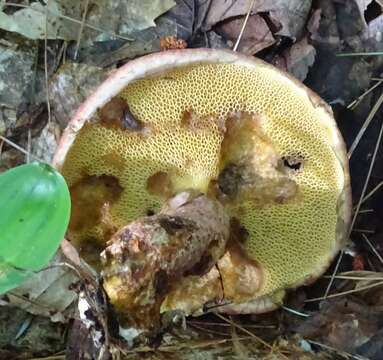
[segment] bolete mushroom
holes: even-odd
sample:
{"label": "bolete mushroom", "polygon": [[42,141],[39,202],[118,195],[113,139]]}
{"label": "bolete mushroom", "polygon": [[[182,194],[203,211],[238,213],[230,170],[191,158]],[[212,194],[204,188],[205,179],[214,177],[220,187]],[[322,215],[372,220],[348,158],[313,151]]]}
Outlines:
{"label": "bolete mushroom", "polygon": [[[127,316],[132,313],[141,314],[136,305],[157,303],[155,310],[183,309],[187,313],[197,312],[205,303],[226,304],[221,311],[264,312],[278,306],[285,290],[313,281],[325,270],[344,243],[350,218],[351,202],[348,163],[344,144],[329,106],[314,93],[289,75],[260,60],[229,51],[205,49],[186,49],[153,54],[131,61],[112,74],[79,109],[64,133],[54,160],[69,184],[72,198],[72,214],[68,236],[86,259],[103,272],[105,289],[116,308]],[[194,228],[207,234],[204,247],[186,257],[183,253],[194,249],[183,231],[188,227],[175,208],[182,208],[186,202],[191,210],[202,209],[198,214],[191,215]],[[145,271],[150,273],[151,282],[145,284],[162,295],[154,299],[137,295],[143,285],[138,283],[134,300],[129,294],[133,282],[142,277]],[[177,253],[177,264],[167,271],[152,258],[160,252],[167,253],[160,260],[170,262]],[[170,247],[163,248],[164,234],[173,239]],[[108,242],[103,265],[98,260]],[[177,281],[164,285],[172,276],[172,270]],[[148,226],[153,232],[149,241],[146,236]],[[214,225],[202,224],[206,219],[211,219]]]}

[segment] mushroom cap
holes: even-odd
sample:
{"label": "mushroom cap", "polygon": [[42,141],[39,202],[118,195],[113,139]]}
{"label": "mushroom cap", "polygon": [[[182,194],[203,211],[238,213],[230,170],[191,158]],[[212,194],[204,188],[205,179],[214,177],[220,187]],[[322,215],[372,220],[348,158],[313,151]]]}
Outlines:
{"label": "mushroom cap", "polygon": [[[229,51],[208,49],[186,49],[152,54],[129,62],[115,72],[82,104],[64,132],[54,158],[54,165],[60,169],[71,188],[74,214],[80,215],[83,202],[73,198],[77,190],[90,193],[99,191],[104,202],[109,204],[108,217],[115,227],[119,227],[146,213],[148,209],[158,210],[165,199],[162,193],[148,188],[148,179],[163,182],[162,175],[166,173],[165,182],[170,180],[172,193],[193,188],[207,193],[210,183],[219,176],[220,147],[224,136],[215,118],[224,118],[237,111],[261,115],[260,127],[282,160],[289,165],[299,162],[300,170],[288,169],[288,175],[298,186],[298,195],[288,202],[270,202],[242,201],[228,206],[229,214],[238,219],[249,234],[244,246],[248,253],[263,269],[262,287],[256,292],[259,297],[310,282],[322,273],[345,242],[350,221],[351,197],[348,161],[344,143],[333,117],[331,109],[322,99],[291,76],[260,60]],[[116,97],[126,101],[132,114],[148,129],[146,133],[99,125],[100,109]],[[69,234],[80,249],[89,239],[97,239],[101,248],[108,239],[106,230],[100,224],[106,220],[96,215],[94,222],[78,231],[70,229]],[[183,119],[191,111],[199,116],[198,126],[194,129],[182,127]],[[105,195],[111,188],[115,191],[112,196]]]}

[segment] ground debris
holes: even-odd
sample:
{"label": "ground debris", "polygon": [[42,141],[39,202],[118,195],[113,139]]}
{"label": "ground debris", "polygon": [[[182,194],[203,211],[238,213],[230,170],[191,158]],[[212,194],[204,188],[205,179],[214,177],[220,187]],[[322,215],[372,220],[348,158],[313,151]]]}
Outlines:
{"label": "ground debris", "polygon": [[105,70],[91,65],[67,62],[67,63],[61,66],[53,76],[50,81],[49,90],[50,101],[52,108],[52,112],[55,119],[62,129],[64,129],[72,117],[79,106],[95,89],[107,76],[108,74]]}
{"label": "ground debris", "polygon": [[[381,327],[383,322],[383,306],[369,306],[365,303],[355,299],[349,298],[328,300],[321,303],[319,312],[313,314],[299,325],[295,326],[294,330],[305,339],[324,344],[340,352],[348,353],[352,355],[365,355],[370,352],[382,351],[383,345],[380,341],[381,337],[377,333]],[[377,359],[379,358],[373,357],[369,359]]]}
{"label": "ground debris", "polygon": [[[16,32],[31,39],[53,39],[76,40],[80,31],[83,14],[86,10],[86,26],[83,30],[82,40],[87,43],[109,40],[117,35],[124,35],[156,25],[153,20],[171,8],[174,4],[173,0],[138,0],[130,1],[129,6],[125,6],[125,2],[120,0],[107,1],[103,0],[91,0],[86,9],[81,2],[70,0],[51,0],[45,4],[38,2],[33,2],[28,6],[16,6],[17,12],[12,5],[5,5],[0,14],[1,29]],[[10,7],[14,11],[12,14],[6,14]],[[24,27],[27,22],[29,27]]]}

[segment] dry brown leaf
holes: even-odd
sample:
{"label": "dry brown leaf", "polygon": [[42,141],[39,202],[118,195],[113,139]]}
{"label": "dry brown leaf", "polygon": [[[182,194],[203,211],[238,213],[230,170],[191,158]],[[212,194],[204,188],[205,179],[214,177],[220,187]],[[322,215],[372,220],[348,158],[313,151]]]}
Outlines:
{"label": "dry brown leaf", "polygon": [[7,297],[9,300],[9,304],[15,306],[33,314],[50,317],[52,321],[59,321],[63,322],[67,320],[70,306],[73,302],[77,295],[70,289],[71,285],[78,280],[74,273],[66,267],[60,266],[54,266],[54,264],[61,263],[65,259],[59,251],[54,260],[50,262],[50,267],[35,274],[20,286],[12,291],[7,293]]}
{"label": "dry brown leaf", "polygon": [[[239,44],[238,51],[249,55],[253,55],[267,47],[272,45],[275,41],[275,40],[265,20],[259,15],[251,15],[249,18]],[[220,24],[216,28],[216,32],[234,44],[240,33],[243,23],[243,18],[237,18]]]}
{"label": "dry brown leaf", "polygon": [[316,53],[315,49],[312,45],[308,43],[307,37],[294,44],[288,49],[283,54],[285,58],[287,71],[298,79],[302,81],[305,79],[308,73],[309,69],[313,64],[315,60]]}
{"label": "dry brown leaf", "polygon": [[[311,0],[256,0],[252,12],[253,14],[263,12],[269,13],[270,19],[278,25],[278,29],[277,34],[287,36],[295,39],[301,36],[311,8]],[[204,0],[198,0],[198,19],[197,24],[201,26],[201,30],[206,31],[216,24],[229,18],[244,15],[248,12],[249,4],[248,0],[225,1],[217,0],[208,1]]]}
{"label": "dry brown leaf", "polygon": [[332,0],[322,0],[320,3],[320,8],[315,11],[308,24],[308,30],[310,31],[312,40],[320,44],[325,44],[328,46],[335,47],[339,46],[340,42],[340,37],[336,21],[336,10]]}
{"label": "dry brown leaf", "polygon": [[343,298],[324,302],[321,307],[320,311],[309,318],[296,328],[297,333],[304,337],[326,344],[336,349],[350,353],[355,354],[358,348],[369,341],[374,335],[380,327],[379,311],[375,311],[374,308],[361,303],[354,302],[353,300]]}

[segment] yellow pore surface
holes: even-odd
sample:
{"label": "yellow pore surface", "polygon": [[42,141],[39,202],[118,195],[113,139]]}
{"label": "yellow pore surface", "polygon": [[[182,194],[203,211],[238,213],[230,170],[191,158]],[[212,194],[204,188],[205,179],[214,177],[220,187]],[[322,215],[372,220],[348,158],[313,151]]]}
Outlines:
{"label": "yellow pore surface", "polygon": [[[299,186],[299,197],[284,204],[273,203],[264,205],[246,202],[228,210],[244,225],[250,234],[246,244],[247,250],[264,268],[266,278],[260,295],[302,283],[306,278],[322,269],[336,245],[337,201],[343,187],[343,170],[330,144],[329,131],[320,120],[324,112],[315,108],[304,91],[270,68],[261,65],[252,69],[234,64],[206,64],[178,69],[128,85],[120,95],[128,104],[133,115],[151,129],[147,137],[129,131],[95,125],[85,126],[80,132],[66,159],[62,171],[70,186],[81,180],[84,174],[100,176],[107,175],[116,177],[123,188],[121,196],[110,208],[110,216],[117,226],[123,226],[137,217],[144,216],[149,209],[158,210],[165,198],[148,193],[146,187],[148,178],[159,171],[170,174],[174,192],[185,189],[194,188],[206,191],[210,181],[218,177],[218,162],[223,135],[216,123],[207,121],[206,126],[193,129],[182,127],[181,122],[184,113],[191,110],[200,115],[225,115],[234,111],[254,112],[266,116],[261,128],[281,156],[303,159],[303,170],[289,173]],[[74,237],[98,237],[98,241],[103,242],[101,229],[97,226],[86,230]]]}

